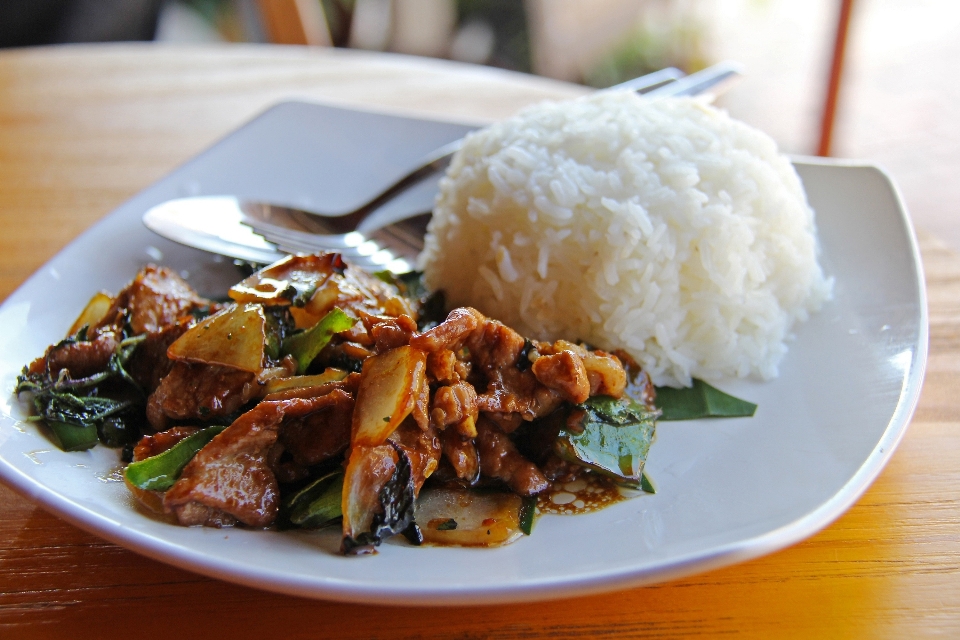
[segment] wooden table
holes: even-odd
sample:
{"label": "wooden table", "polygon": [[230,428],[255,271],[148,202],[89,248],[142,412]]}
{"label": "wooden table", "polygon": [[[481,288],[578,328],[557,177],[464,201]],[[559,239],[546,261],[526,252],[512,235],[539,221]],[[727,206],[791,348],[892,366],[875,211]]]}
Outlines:
{"label": "wooden table", "polygon": [[[818,535],[789,549],[743,564],[668,583],[605,595],[536,604],[425,609],[345,605],[271,594],[201,577],[136,555],[68,525],[0,485],[0,638],[117,637],[146,638],[179,635],[215,637],[281,636],[292,638],[647,638],[731,634],[758,636],[912,637],[923,634],[960,635],[960,256],[920,233],[930,301],[931,347],[926,382],[914,422],[889,465],[856,506]],[[4,51],[0,57],[0,287],[3,298],[75,236],[126,199],[276,101],[295,98],[480,122],[505,116],[538,99],[577,95],[585,89],[546,80],[440,62],[339,51],[273,47],[165,48],[117,45]]]}

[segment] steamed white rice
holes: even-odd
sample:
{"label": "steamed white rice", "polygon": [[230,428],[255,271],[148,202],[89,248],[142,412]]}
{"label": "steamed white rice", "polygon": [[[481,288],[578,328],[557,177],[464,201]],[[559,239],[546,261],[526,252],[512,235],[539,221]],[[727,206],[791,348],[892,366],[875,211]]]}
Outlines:
{"label": "steamed white rice", "polygon": [[627,92],[600,92],[576,101],[536,105],[510,119],[470,135],[442,181],[421,264],[428,287],[445,291],[449,305],[470,305],[535,339],[576,339],[604,349],[625,349],[648,371],[657,385],[689,385],[692,378],[754,377],[775,377],[794,323],[821,307],[832,287],[818,264],[814,216],[794,168],[766,135],[695,99],[646,100]]}

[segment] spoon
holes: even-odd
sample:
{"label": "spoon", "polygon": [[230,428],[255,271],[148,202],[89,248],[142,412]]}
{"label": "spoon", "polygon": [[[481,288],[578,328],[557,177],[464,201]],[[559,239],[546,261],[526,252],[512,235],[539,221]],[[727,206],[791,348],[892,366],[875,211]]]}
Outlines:
{"label": "spoon", "polygon": [[[339,215],[331,215],[231,196],[204,196],[171,200],[151,208],[143,216],[143,224],[158,234],[181,244],[256,263],[271,263],[290,253],[309,253],[323,251],[337,251],[358,267],[375,270],[386,269],[398,273],[410,271],[422,247],[429,213],[398,221],[379,229],[360,233],[356,228],[371,213],[391,199],[428,175],[445,166],[462,142],[456,141],[437,150],[418,168],[354,211]],[[685,77],[677,77],[680,72],[671,68],[640,77],[612,88],[638,91],[655,99],[664,96],[718,94],[742,74],[736,63],[724,62]]]}

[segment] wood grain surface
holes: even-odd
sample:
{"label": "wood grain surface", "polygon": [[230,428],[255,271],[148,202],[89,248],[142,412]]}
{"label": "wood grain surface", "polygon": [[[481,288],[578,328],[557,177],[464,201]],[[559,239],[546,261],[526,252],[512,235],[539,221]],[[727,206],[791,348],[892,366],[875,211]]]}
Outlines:
{"label": "wood grain surface", "polygon": [[[149,560],[72,527],[0,485],[0,638],[284,637],[289,638],[665,638],[730,635],[753,637],[960,637],[960,257],[921,231],[921,244],[929,291],[931,331],[930,359],[920,404],[906,437],[879,479],[853,508],[821,533],[786,550],[747,563],[659,585],[603,595],[534,604],[445,608],[400,608],[337,604],[276,595],[205,578]],[[4,51],[0,57],[0,297],[5,297],[52,255],[117,205],[273,103],[290,98],[481,122],[503,117],[538,99],[578,95],[582,88],[519,75],[440,62],[330,50],[250,46],[188,48],[112,45]]]}

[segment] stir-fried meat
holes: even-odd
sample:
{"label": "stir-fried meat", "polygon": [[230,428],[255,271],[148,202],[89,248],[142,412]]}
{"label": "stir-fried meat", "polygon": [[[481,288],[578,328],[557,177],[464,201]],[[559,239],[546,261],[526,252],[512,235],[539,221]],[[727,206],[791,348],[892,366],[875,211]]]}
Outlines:
{"label": "stir-fried meat", "polygon": [[[522,371],[518,366],[525,347],[524,337],[498,321],[488,319],[474,309],[465,307],[452,310],[445,321],[435,327],[411,338],[410,345],[429,352],[428,370],[435,380],[443,382],[466,379],[474,364],[481,375],[480,385],[485,377],[486,389],[477,399],[477,408],[481,411],[501,414],[520,414],[523,419],[530,420],[549,413],[561,403],[561,395],[541,384],[529,370]],[[438,427],[453,424],[446,415],[457,416],[453,401],[459,399],[440,387],[434,400],[434,411],[438,407],[444,410],[444,415],[433,416]],[[465,345],[471,362],[463,363],[454,353]]]}
{"label": "stir-fried meat", "polygon": [[602,351],[597,350],[592,352],[588,351],[582,358],[590,383],[590,396],[605,395],[620,398],[624,393],[627,381],[626,372],[620,361],[616,356]]}
{"label": "stir-fried meat", "polygon": [[411,338],[410,345],[428,352],[444,350],[457,351],[472,333],[486,320],[484,316],[474,309],[465,307],[452,310],[443,322],[432,328]]}
{"label": "stir-fried meat", "polygon": [[326,395],[317,398],[314,410],[309,414],[285,421],[280,432],[280,440],[297,465],[306,467],[320,463],[342,453],[349,446],[351,422],[354,405],[354,399],[352,395],[340,389],[335,389]]}
{"label": "stir-fried meat", "polygon": [[518,413],[506,413],[485,411],[483,415],[488,419],[495,423],[504,433],[511,434],[524,424],[523,417]]}
{"label": "stir-fried meat", "polygon": [[[344,552],[359,553],[407,526],[410,490],[416,495],[445,457],[442,480],[473,486],[483,477],[500,481],[518,495],[533,496],[546,490],[552,481],[570,480],[584,469],[559,458],[553,449],[566,412],[555,411],[566,403],[577,405],[596,395],[622,396],[629,380],[619,357],[562,340],[551,343],[528,341],[514,330],[468,306],[452,310],[440,325],[418,333],[414,306],[381,281],[362,271],[347,268],[338,255],[293,257],[231,288],[231,297],[246,304],[287,304],[295,327],[311,327],[335,306],[361,321],[335,336],[312,362],[312,373],[329,366],[353,372],[345,380],[296,376],[298,364],[291,354],[275,366],[255,372],[213,364],[206,358],[170,360],[169,347],[194,324],[197,308],[219,306],[204,299],[170,269],[148,266],[111,303],[106,315],[87,330],[85,341],[65,341],[31,364],[30,373],[55,375],[64,368],[76,379],[104,370],[125,335],[144,336],[124,368],[148,393],[146,419],[159,433],[142,438],[134,450],[134,461],[158,455],[198,430],[194,426],[164,430],[170,421],[207,421],[236,413],[257,398],[260,402],[217,436],[188,463],[177,482],[165,493],[140,491],[185,525],[229,526],[238,523],[263,527],[274,522],[280,503],[279,482],[306,481],[317,474],[321,464],[346,457],[342,498]],[[629,384],[640,387],[642,401],[652,401],[652,386],[633,361],[624,360],[631,373]],[[410,352],[411,358],[399,358],[399,374],[388,367],[391,353]],[[366,385],[378,390],[367,403],[360,391]],[[371,380],[364,379],[378,362],[383,370]]]}
{"label": "stir-fried meat", "polygon": [[471,363],[467,360],[459,359],[456,353],[450,350],[443,349],[438,351],[428,352],[427,367],[427,373],[431,380],[439,384],[448,385],[469,379],[472,369]]}
{"label": "stir-fried meat", "polygon": [[138,442],[133,451],[133,461],[137,461],[160,454],[169,449],[185,438],[200,430],[196,427],[176,427],[151,435],[145,436]]}
{"label": "stir-fried meat", "polygon": [[[453,310],[441,324],[410,339],[410,345],[428,352],[428,372],[434,380],[447,384],[467,379],[474,364],[480,377],[475,383],[487,386],[476,400],[477,410],[501,415],[518,414],[527,421],[545,415],[558,407],[564,396],[580,398],[589,384],[581,361],[578,369],[572,358],[564,356],[551,368],[548,361],[541,365],[545,379],[557,386],[558,391],[540,383],[532,372],[518,367],[527,342],[518,333],[497,321],[486,318],[474,309],[465,307]],[[453,424],[462,424],[467,427],[463,433],[470,434],[469,423],[461,419],[464,412],[456,407],[462,403],[473,416],[473,400],[465,386],[453,391],[442,385],[435,394],[430,416],[440,428]],[[465,346],[469,355],[470,362],[461,361],[455,353]]]}
{"label": "stir-fried meat", "polygon": [[416,321],[408,315],[401,315],[396,317],[382,316],[371,316],[366,314],[361,318],[375,344],[378,353],[409,344],[410,338],[418,331]]}
{"label": "stir-fried meat", "polygon": [[[372,344],[368,347],[352,341],[341,342],[335,338],[325,347],[315,359],[311,368],[332,367],[353,372],[359,372],[365,359],[375,354],[372,348]],[[353,326],[359,326],[360,322]],[[339,338],[344,334],[338,334]]]}
{"label": "stir-fried meat", "polygon": [[210,306],[211,302],[202,298],[179,276],[168,268],[147,265],[135,278],[115,299],[111,309],[95,329],[109,325],[117,324],[119,318],[125,315],[133,332],[137,334],[157,331],[175,322],[181,317],[198,308]]}
{"label": "stir-fried meat", "polygon": [[340,333],[339,336],[350,343],[362,346],[369,349],[374,349],[374,341],[363,323],[357,322],[351,328],[346,331]]}
{"label": "stir-fried meat", "polygon": [[[564,352],[569,352],[578,356],[582,360],[589,382],[589,396],[605,395],[619,398],[624,392],[627,381],[627,374],[623,363],[617,355],[607,353],[601,350],[592,351],[580,345],[563,340],[558,340],[552,344],[544,343],[536,343],[536,349],[540,355],[558,355]],[[639,366],[634,364],[639,371]]]}
{"label": "stir-fried meat", "polygon": [[472,438],[465,438],[452,429],[443,430],[440,435],[444,457],[449,461],[458,479],[469,485],[475,484],[480,475],[480,462],[476,447]]}
{"label": "stir-fried meat", "polygon": [[559,393],[539,383],[531,370],[521,371],[513,366],[502,369],[493,370],[486,391],[477,397],[479,411],[506,414],[517,413],[525,420],[530,420],[547,415],[560,406],[562,399]]}
{"label": "stir-fried meat", "polygon": [[267,526],[275,519],[279,505],[279,491],[276,479],[268,464],[269,452],[277,441],[280,424],[285,416],[296,418],[307,415],[324,404],[321,397],[307,400],[297,399],[275,402],[262,402],[236,420],[197,454],[185,467],[179,479],[164,495],[164,510],[177,515],[180,524],[218,526],[230,524],[235,520],[251,526]]}
{"label": "stir-fried meat", "polygon": [[427,431],[430,427],[430,387],[425,374],[419,387],[416,391],[413,408],[411,414],[415,421],[422,431]]}
{"label": "stir-fried meat", "polygon": [[[135,380],[151,391],[168,370],[165,354],[166,347],[182,333],[191,320],[184,319],[196,308],[216,305],[202,298],[181,278],[169,269],[147,265],[135,279],[115,297],[104,317],[87,331],[88,340],[63,343],[50,349],[45,358],[50,375],[55,377],[61,369],[67,369],[73,378],[85,377],[104,370],[120,342],[126,324],[134,335],[146,334],[147,338],[138,347],[128,367]],[[31,366],[31,372],[39,372],[42,363],[36,360]]]}
{"label": "stir-fried meat", "polygon": [[108,330],[103,332],[90,341],[66,341],[50,348],[45,356],[34,363],[41,372],[45,366],[52,378],[56,378],[60,371],[64,369],[68,370],[72,378],[76,379],[86,377],[104,370],[107,366],[112,355],[120,342],[120,337],[112,331]]}
{"label": "stir-fried meat", "polygon": [[525,339],[517,332],[496,320],[485,319],[479,328],[470,335],[465,344],[470,352],[471,360],[486,372],[517,366],[525,345]]}
{"label": "stir-fried meat", "polygon": [[138,345],[126,367],[132,378],[150,394],[157,388],[164,377],[172,370],[174,362],[167,357],[167,348],[188,329],[192,321],[183,317],[181,320],[164,328],[157,332],[147,334],[143,341]]}
{"label": "stir-fried meat", "polygon": [[439,387],[434,394],[430,412],[432,423],[438,428],[442,430],[451,425],[455,425],[457,432],[466,437],[472,437],[476,436],[475,422],[479,411],[476,392],[470,383],[462,381],[451,385]]}
{"label": "stir-fried meat", "polygon": [[273,473],[266,463],[267,452],[277,440],[279,423],[283,416],[282,403],[264,402],[239,418],[198,453],[185,467],[179,479],[164,495],[164,511],[175,514],[181,524],[222,526],[234,519],[252,526],[266,526],[274,520],[279,504],[279,490]]}
{"label": "stir-fried meat", "polygon": [[452,350],[443,349],[443,350],[428,352],[427,365],[427,371],[428,375],[431,379],[443,384],[450,384],[459,381],[460,377],[457,372],[456,364],[457,360],[456,354]]}
{"label": "stir-fried meat", "polygon": [[535,495],[549,488],[549,481],[537,467],[518,452],[514,443],[492,422],[481,416],[477,423],[477,432],[476,445],[480,460],[480,469],[484,476],[500,479],[516,493],[525,496]]}
{"label": "stir-fried meat", "polygon": [[590,397],[591,385],[583,359],[577,354],[569,350],[565,350],[553,355],[542,355],[532,364],[532,370],[538,381],[550,388],[559,392],[563,399],[574,404],[579,404],[585,401]]}
{"label": "stir-fried meat", "polygon": [[185,420],[190,419],[210,420],[215,417],[231,414],[255,397],[259,390],[255,374],[224,366],[177,362],[148,399],[147,406],[147,419],[156,430],[163,430],[169,419]]}

